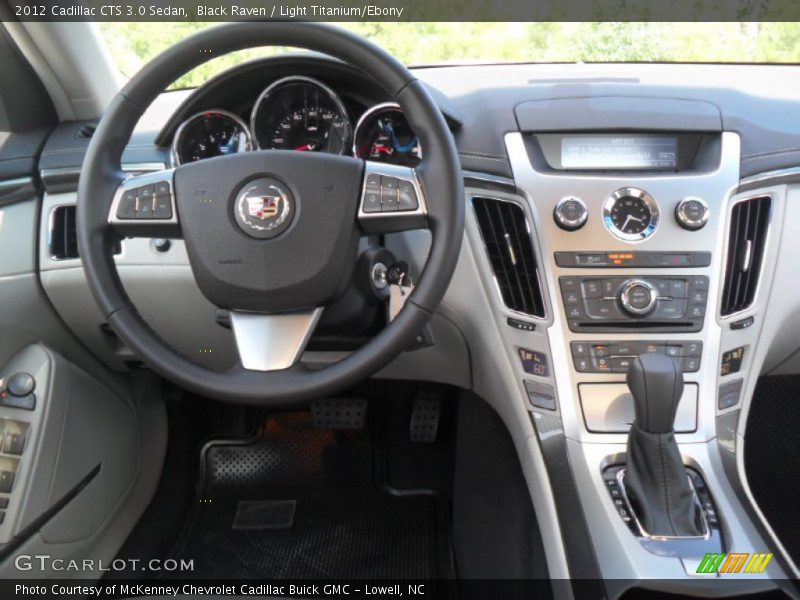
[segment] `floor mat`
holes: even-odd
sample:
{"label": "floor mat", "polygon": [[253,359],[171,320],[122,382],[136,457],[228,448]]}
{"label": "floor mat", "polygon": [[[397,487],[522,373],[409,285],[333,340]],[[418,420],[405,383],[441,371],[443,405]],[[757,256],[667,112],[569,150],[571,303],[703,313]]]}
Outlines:
{"label": "floor mat", "polygon": [[800,564],[800,511],[796,510],[800,502],[800,488],[797,484],[800,479],[800,435],[800,377],[772,376],[760,378],[756,388],[746,427],[744,451],[745,467],[748,482],[757,503],[772,528],[796,564]]}
{"label": "floor mat", "polygon": [[[199,496],[177,546],[174,558],[194,559],[195,575],[226,578],[453,578],[446,504],[431,493],[397,494],[375,481],[373,474],[385,471],[378,467],[382,455],[368,434],[355,434],[312,429],[308,414],[287,414],[269,419],[257,439],[246,442],[211,442],[203,451]],[[266,503],[268,509],[280,507],[282,517],[263,529],[233,528],[237,513],[244,502],[282,501]],[[290,519],[284,520],[290,503],[295,507]]]}

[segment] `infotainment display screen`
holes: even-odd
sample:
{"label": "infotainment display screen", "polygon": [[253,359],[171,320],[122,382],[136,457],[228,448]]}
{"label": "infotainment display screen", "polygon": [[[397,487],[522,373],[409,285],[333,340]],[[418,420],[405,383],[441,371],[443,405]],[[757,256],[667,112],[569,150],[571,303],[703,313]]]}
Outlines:
{"label": "infotainment display screen", "polygon": [[593,170],[607,169],[620,170],[675,170],[677,166],[678,137],[647,135],[587,135],[571,136],[567,135],[562,138],[561,147],[561,168]]}

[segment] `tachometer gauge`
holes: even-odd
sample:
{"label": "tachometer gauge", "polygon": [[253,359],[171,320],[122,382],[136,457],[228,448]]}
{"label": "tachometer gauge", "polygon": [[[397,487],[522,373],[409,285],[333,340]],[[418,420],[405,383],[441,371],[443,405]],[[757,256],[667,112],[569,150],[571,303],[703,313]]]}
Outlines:
{"label": "tachometer gauge", "polygon": [[410,127],[399,105],[395,103],[383,103],[375,106],[366,111],[359,120],[356,127],[354,145],[354,153],[356,157],[379,162],[386,162],[399,165],[414,167],[421,161],[422,153],[418,139]]}
{"label": "tachometer gauge", "polygon": [[252,146],[251,134],[246,124],[237,116],[227,111],[216,109],[195,114],[183,122],[178,128],[175,134],[172,148],[173,160],[176,165],[183,164],[217,156],[221,156],[251,150]]}
{"label": "tachometer gauge", "polygon": [[303,151],[316,151],[341,154],[346,151],[351,136],[351,126],[344,104],[335,92],[315,79],[299,76],[290,76],[274,82],[264,90],[255,103],[251,116],[251,128],[259,149],[279,149]]}

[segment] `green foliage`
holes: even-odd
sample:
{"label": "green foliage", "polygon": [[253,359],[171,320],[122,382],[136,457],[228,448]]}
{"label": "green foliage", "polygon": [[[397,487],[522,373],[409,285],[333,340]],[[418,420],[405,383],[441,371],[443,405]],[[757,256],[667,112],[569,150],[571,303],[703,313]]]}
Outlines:
{"label": "green foliage", "polygon": [[[581,23],[555,22],[520,23],[448,23],[438,22],[416,23],[359,22],[340,25],[372,40],[407,64],[413,65],[463,61],[514,62],[736,62],[797,63],[800,59],[800,23],[719,23],[607,22]],[[114,60],[124,74],[130,76],[143,64],[172,44],[214,23],[146,23],[121,22],[98,24]],[[175,82],[172,88],[195,87],[214,75],[242,61],[287,51],[283,48],[258,48],[214,58]]]}

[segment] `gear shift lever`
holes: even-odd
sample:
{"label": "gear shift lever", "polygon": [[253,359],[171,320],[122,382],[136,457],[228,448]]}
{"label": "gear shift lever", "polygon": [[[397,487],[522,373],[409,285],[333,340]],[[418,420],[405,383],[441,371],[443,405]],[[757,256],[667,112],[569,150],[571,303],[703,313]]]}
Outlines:
{"label": "gear shift lever", "polygon": [[655,536],[699,536],[703,534],[699,519],[699,509],[676,443],[673,428],[676,412],[683,390],[683,376],[673,358],[658,354],[644,354],[634,359],[627,376],[627,382],[634,399],[635,419],[629,433],[627,448],[627,470],[624,480],[624,485],[637,518],[648,535]]}

